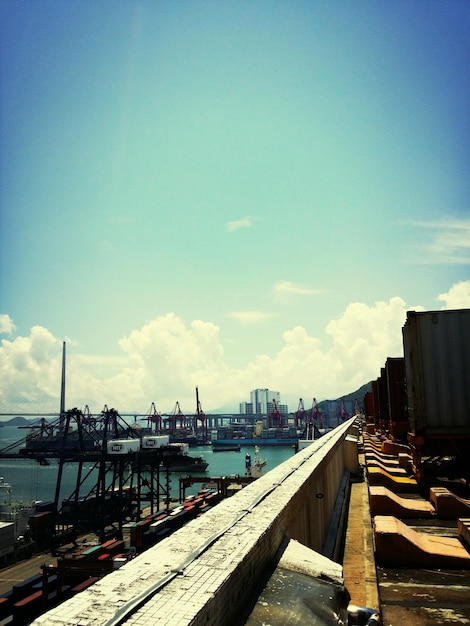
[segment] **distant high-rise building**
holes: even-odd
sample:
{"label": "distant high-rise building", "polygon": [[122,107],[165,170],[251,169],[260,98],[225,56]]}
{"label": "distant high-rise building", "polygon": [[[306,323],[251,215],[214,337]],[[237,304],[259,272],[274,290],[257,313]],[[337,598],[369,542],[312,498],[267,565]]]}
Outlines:
{"label": "distant high-rise building", "polygon": [[266,414],[270,411],[268,405],[273,405],[273,399],[278,405],[280,402],[280,393],[276,391],[272,391],[268,389],[256,389],[250,392],[250,397],[251,403],[253,406],[253,412],[256,414]]}
{"label": "distant high-rise building", "polygon": [[288,406],[286,405],[280,404],[280,394],[279,392],[266,389],[256,389],[250,392],[250,402],[241,402],[239,405],[240,414],[253,415],[267,415],[273,411],[275,405],[280,413],[287,416],[288,414]]}
{"label": "distant high-rise building", "polygon": [[252,415],[253,413],[253,407],[252,403],[242,402],[239,406],[239,410],[240,414],[245,414]]}

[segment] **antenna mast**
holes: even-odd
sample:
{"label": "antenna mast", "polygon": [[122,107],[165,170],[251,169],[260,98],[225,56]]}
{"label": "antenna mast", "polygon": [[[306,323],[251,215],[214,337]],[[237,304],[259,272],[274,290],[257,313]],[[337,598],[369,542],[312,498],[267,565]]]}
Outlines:
{"label": "antenna mast", "polygon": [[65,391],[66,369],[66,343],[67,342],[63,341],[62,362],[62,373],[61,384],[60,407],[60,420],[63,421],[65,414]]}

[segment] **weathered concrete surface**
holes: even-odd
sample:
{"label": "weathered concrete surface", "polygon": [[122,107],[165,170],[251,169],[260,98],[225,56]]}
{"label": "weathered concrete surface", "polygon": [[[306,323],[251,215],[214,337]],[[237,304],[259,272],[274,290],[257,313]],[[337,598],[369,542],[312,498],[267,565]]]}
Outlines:
{"label": "weathered concrete surface", "polygon": [[374,467],[368,467],[367,473],[369,484],[374,485],[381,485],[387,487],[393,492],[407,494],[412,493],[416,494],[419,493],[419,487],[417,482],[414,478],[394,476],[382,468]]}
{"label": "weathered concrete surface", "polygon": [[317,551],[322,550],[344,472],[343,443],[355,420],[351,419],[248,486],[127,564],[75,597],[37,619],[34,624],[52,626],[84,626],[113,625],[119,623],[136,626],[161,624],[172,626],[188,624],[208,626],[233,623],[246,603],[252,589],[274,557],[286,535]]}
{"label": "weathered concrete surface", "polygon": [[461,569],[470,569],[470,553],[457,538],[418,532],[408,526],[393,516],[375,516],[374,525],[377,559],[379,564],[390,567],[399,567]]}
{"label": "weathered concrete surface", "polygon": [[286,626],[286,624],[316,624],[337,623],[338,616],[342,619],[341,623],[347,623],[348,619],[347,609],[349,604],[349,595],[343,584],[342,575],[342,567],[338,564],[296,542],[290,540],[274,571],[258,596],[253,608],[248,616],[243,616],[239,623],[248,626]]}
{"label": "weathered concrete surface", "polygon": [[[419,569],[409,561],[414,551],[413,543],[401,545],[392,542],[392,546],[387,546],[386,552],[390,554],[397,566],[389,565],[382,565],[376,561],[381,614],[383,626],[433,626],[437,624],[452,626],[456,624],[470,624],[470,568],[460,569],[441,569],[439,561],[427,556],[427,566]],[[437,494],[443,494],[440,519],[437,515],[426,520],[409,519],[407,523],[414,525],[413,531],[420,531],[419,536],[427,534],[427,539],[431,544],[444,534],[454,542],[457,542],[457,529],[444,522],[442,518],[456,519],[456,513],[462,510],[458,499],[446,489],[439,487],[436,492],[436,498],[431,498],[435,505],[438,500]],[[397,448],[396,452],[400,466],[406,467],[410,465],[409,455],[406,451],[402,452]],[[371,510],[376,513],[373,494],[383,488],[370,485]],[[400,483],[388,481],[390,490],[400,493]],[[364,445],[365,450],[373,450],[377,453],[377,441],[373,441],[370,446]],[[416,495],[410,494],[407,500],[414,504]],[[426,492],[425,485],[419,485],[423,496]],[[364,436],[365,442],[370,439],[366,432]],[[401,512],[397,517],[409,517]],[[347,570],[345,566],[345,580]]]}
{"label": "weathered concrete surface", "polygon": [[459,538],[469,551],[470,549],[470,518],[459,518],[458,521],[458,532]]}
{"label": "weathered concrete surface", "polygon": [[449,570],[445,571],[422,569],[394,569],[378,567],[378,578],[381,602],[381,612],[384,626],[452,626],[466,624],[470,624],[470,570]]}
{"label": "weathered concrete surface", "polygon": [[413,519],[428,518],[435,518],[436,512],[432,504],[423,498],[417,499],[398,496],[385,487],[370,485],[369,490],[371,515],[391,515],[400,519],[407,518]]}
{"label": "weathered concrete surface", "polygon": [[378,609],[379,605],[379,598],[376,574],[374,553],[373,536],[368,498],[368,489],[366,481],[351,484],[351,490],[348,521],[343,562],[344,583],[351,597],[351,604]]}
{"label": "weathered concrete surface", "polygon": [[430,492],[430,500],[434,506],[438,517],[442,519],[456,519],[459,517],[470,517],[470,500],[459,497],[444,487],[431,487]]}
{"label": "weathered concrete surface", "polygon": [[407,478],[408,476],[407,472],[403,468],[399,467],[398,463],[396,460],[392,462],[390,461],[385,462],[378,457],[366,455],[367,466],[369,470],[373,467],[381,469],[389,474],[394,477],[401,478]]}
{"label": "weathered concrete surface", "polygon": [[410,450],[409,446],[391,441],[387,439],[382,442],[381,450],[385,454],[392,454],[397,455],[401,453],[409,454]]}
{"label": "weathered concrete surface", "polygon": [[332,581],[339,585],[343,585],[343,567],[339,564],[308,548],[294,540],[290,540],[278,563],[278,567],[310,576],[316,578],[321,578]]}

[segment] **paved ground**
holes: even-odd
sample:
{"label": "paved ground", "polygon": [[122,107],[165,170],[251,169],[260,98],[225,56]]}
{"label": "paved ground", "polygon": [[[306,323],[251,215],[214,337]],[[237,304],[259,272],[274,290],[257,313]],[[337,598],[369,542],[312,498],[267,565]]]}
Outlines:
{"label": "paved ground", "polygon": [[402,569],[398,570],[378,568],[378,576],[383,626],[425,626],[470,624],[470,570],[420,570]]}
{"label": "paved ground", "polygon": [[43,564],[50,565],[57,563],[57,557],[54,557],[49,554],[40,554],[29,559],[7,567],[0,569],[0,595],[9,591],[13,585],[41,572],[41,567]]}
{"label": "paved ground", "polygon": [[343,572],[345,585],[351,597],[351,604],[379,610],[379,599],[374,554],[373,536],[368,498],[368,487],[366,482],[351,484],[351,491],[343,567]]}

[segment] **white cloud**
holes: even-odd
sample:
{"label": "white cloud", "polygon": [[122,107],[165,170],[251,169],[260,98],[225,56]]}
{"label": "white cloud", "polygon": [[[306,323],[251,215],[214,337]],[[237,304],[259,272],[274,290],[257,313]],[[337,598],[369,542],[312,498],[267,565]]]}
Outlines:
{"label": "white cloud", "polygon": [[462,281],[453,285],[446,293],[439,294],[437,299],[445,303],[442,309],[449,309],[470,308],[470,280]]}
{"label": "white cloud", "polygon": [[0,334],[10,334],[14,332],[15,328],[15,326],[12,320],[9,315],[5,314],[0,314]]}
{"label": "white cloud", "polygon": [[226,227],[228,231],[229,232],[233,232],[242,228],[248,228],[252,226],[254,220],[250,217],[246,217],[244,218],[226,223]]}
{"label": "white cloud", "polygon": [[[260,354],[240,368],[232,367],[226,360],[220,338],[220,329],[214,323],[196,320],[188,324],[172,312],[149,321],[120,340],[121,356],[111,358],[69,353],[67,359],[67,383],[66,394],[68,407],[89,405],[92,413],[99,413],[105,404],[121,411],[145,413],[153,401],[161,413],[171,412],[178,400],[183,411],[190,415],[196,410],[195,389],[198,385],[203,408],[207,413],[227,404],[237,408],[239,402],[248,399],[250,390],[261,386],[281,391],[283,401],[289,401],[291,410],[295,410],[298,398],[334,398],[355,390],[363,384],[378,377],[387,357],[402,356],[402,328],[406,318],[407,306],[400,297],[370,305],[359,302],[351,303],[344,312],[326,326],[323,339],[330,339],[326,348],[320,337],[310,336],[305,328],[297,326],[283,333],[275,356]],[[3,340],[0,347],[0,392],[1,412],[39,412],[58,411],[61,370],[61,342],[46,329],[36,325],[27,337],[18,337],[11,341]],[[438,297],[453,307],[458,298],[468,298],[469,281],[452,286],[448,293]],[[265,314],[246,311],[246,319],[261,320]]]}
{"label": "white cloud", "polygon": [[[0,350],[0,398],[1,412],[15,411],[16,406],[28,405],[31,412],[35,412],[37,406],[41,411],[44,403],[52,408],[51,400],[59,395],[60,381],[56,374],[60,371],[61,355],[61,342],[57,339],[46,329],[40,326],[35,326],[31,329],[29,337],[18,337],[12,341],[2,340]],[[60,404],[57,400],[57,411]]]}
{"label": "white cloud", "polygon": [[289,281],[280,281],[274,285],[274,292],[278,295],[282,296],[287,295],[309,295],[316,294],[320,293],[320,291],[299,284],[293,283]]}
{"label": "white cloud", "polygon": [[243,325],[255,324],[260,323],[275,316],[274,314],[265,312],[257,311],[241,311],[239,312],[233,312],[229,314],[230,317],[235,319]]}
{"label": "white cloud", "polygon": [[419,257],[413,261],[424,264],[434,264],[438,263],[455,264],[470,264],[470,218],[463,219],[447,218],[445,219],[426,222],[409,222],[409,225],[417,227],[426,232],[430,231],[432,236],[426,242],[419,244]]}

